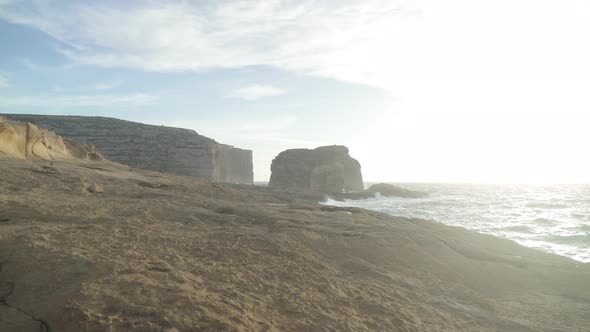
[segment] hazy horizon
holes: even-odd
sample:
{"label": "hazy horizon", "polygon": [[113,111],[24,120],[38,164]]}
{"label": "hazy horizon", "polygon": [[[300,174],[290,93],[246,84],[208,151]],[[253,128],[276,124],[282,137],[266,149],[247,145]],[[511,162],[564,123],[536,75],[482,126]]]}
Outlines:
{"label": "hazy horizon", "polygon": [[361,162],[365,182],[524,183],[590,183],[590,158],[586,152],[590,134],[587,128],[590,118],[590,47],[584,40],[590,28],[590,3],[581,0],[451,1],[287,1],[283,0],[192,2],[101,1],[96,3],[61,1],[0,1],[0,77],[0,113],[21,113],[106,116],[152,124],[189,128],[223,143],[254,150],[254,181],[269,181],[271,160],[282,150],[335,144],[348,146],[352,156]]}

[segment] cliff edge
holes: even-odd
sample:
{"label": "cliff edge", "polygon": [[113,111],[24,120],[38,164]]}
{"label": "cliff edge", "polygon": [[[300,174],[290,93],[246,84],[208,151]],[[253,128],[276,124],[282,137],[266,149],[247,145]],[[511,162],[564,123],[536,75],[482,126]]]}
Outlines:
{"label": "cliff edge", "polygon": [[236,148],[229,145],[221,144],[210,138],[200,135],[193,130],[151,125],[105,117],[62,116],[11,114],[4,114],[5,117],[17,121],[28,122],[55,132],[56,134],[83,144],[91,144],[109,160],[127,165],[136,168],[168,173],[206,178],[221,182],[252,184],[253,178],[252,151]]}
{"label": "cliff edge", "polygon": [[69,159],[92,160],[101,160],[104,158],[90,145],[83,145],[71,140],[62,137],[48,130],[39,128],[28,122],[24,122],[12,121],[6,118],[0,116],[0,159],[50,160],[65,160]]}

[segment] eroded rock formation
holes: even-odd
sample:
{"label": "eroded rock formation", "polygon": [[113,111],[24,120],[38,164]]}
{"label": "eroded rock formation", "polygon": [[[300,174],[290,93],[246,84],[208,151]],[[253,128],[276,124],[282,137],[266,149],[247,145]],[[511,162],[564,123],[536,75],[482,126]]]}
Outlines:
{"label": "eroded rock formation", "polygon": [[94,160],[102,160],[103,158],[99,153],[95,151],[93,145],[83,145],[71,140],[62,137],[50,131],[38,127],[30,123],[26,122],[12,121],[6,118],[0,116],[0,159],[48,160],[64,160],[71,159]]}
{"label": "eroded rock formation", "polygon": [[311,191],[331,193],[340,193],[344,191],[362,191],[364,187],[363,183],[360,163],[349,155],[348,147],[335,145],[320,147],[312,150],[308,149],[292,149],[281,152],[273,161],[271,167],[272,172],[269,185],[272,187],[284,188],[307,191]]}
{"label": "eroded rock formation", "polygon": [[193,130],[150,125],[104,117],[25,115],[5,114],[6,117],[18,121],[29,122],[53,131],[59,135],[84,144],[91,144],[108,159],[117,162],[136,168],[176,174],[208,178],[221,182],[242,183],[251,184],[253,180],[252,151],[237,148],[219,143],[214,140],[198,134]]}

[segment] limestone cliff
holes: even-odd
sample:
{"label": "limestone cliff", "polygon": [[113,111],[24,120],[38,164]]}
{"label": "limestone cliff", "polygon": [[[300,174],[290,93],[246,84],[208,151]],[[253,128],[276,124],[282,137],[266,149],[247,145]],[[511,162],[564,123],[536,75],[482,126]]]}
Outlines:
{"label": "limestone cliff", "polygon": [[26,122],[12,121],[6,118],[0,116],[0,159],[42,160],[52,161],[57,160],[77,159],[86,160],[102,160],[103,158],[100,154],[95,151],[93,146],[89,145],[83,145],[71,140],[62,137],[50,131],[38,127],[30,123]]}
{"label": "limestone cliff", "polygon": [[235,148],[231,146],[218,143],[214,140],[198,134],[194,130],[150,125],[104,117],[26,115],[6,114],[5,117],[18,121],[29,122],[50,130],[62,136],[84,144],[91,144],[108,159],[117,162],[136,168],[176,174],[208,178],[221,182],[242,183],[251,184],[253,180],[252,151]]}
{"label": "limestone cliff", "polygon": [[320,147],[312,150],[308,149],[292,149],[281,152],[273,161],[271,167],[271,176],[269,185],[273,187],[286,188],[299,190],[332,193],[340,193],[343,191],[362,191],[364,188],[361,171],[360,163],[349,155],[348,147],[335,145],[331,146]]}

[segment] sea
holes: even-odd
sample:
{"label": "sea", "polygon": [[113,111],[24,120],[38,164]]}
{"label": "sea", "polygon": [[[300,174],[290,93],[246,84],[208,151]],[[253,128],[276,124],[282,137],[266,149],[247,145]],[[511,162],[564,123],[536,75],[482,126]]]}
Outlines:
{"label": "sea", "polygon": [[580,185],[491,185],[469,184],[393,184],[403,188],[428,192],[430,197],[417,199],[377,196],[371,199],[340,201],[328,200],[323,204],[357,207],[373,210],[396,216],[433,220],[449,225],[458,226],[512,240],[522,245],[569,257],[580,262],[590,262],[590,184]]}

